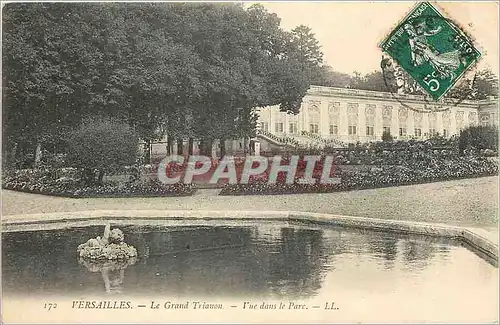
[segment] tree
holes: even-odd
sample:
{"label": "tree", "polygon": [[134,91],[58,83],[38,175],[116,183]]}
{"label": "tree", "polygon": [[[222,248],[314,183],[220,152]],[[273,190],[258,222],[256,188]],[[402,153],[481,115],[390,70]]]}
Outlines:
{"label": "tree", "polygon": [[359,89],[364,90],[376,91],[387,92],[389,87],[386,85],[386,81],[384,81],[384,77],[381,71],[374,71],[362,77],[359,73],[355,75],[351,84],[351,88]]}
{"label": "tree", "polygon": [[57,141],[88,116],[105,116],[126,121],[146,144],[167,134],[172,138],[195,137],[208,140],[250,135],[254,132],[255,118],[251,111],[255,107],[279,105],[283,111],[297,113],[301,103],[322,60],[319,44],[309,28],[300,26],[288,33],[280,27],[280,19],[257,4],[247,9],[238,4],[130,3],[12,3],[4,7],[4,109],[5,137],[12,148],[25,147],[30,150],[50,142],[55,137]]}
{"label": "tree", "polygon": [[[82,54],[78,38],[79,32],[75,26],[81,24],[69,23],[71,19],[65,9],[68,4],[62,4],[57,11],[49,11],[50,4],[34,4],[10,3],[3,8],[4,21],[3,40],[3,97],[4,151],[8,145],[17,148],[12,158],[16,159],[17,154],[25,155],[37,147],[37,152],[41,152],[41,144],[49,142],[64,132],[65,128],[73,126],[73,122],[80,115],[79,104],[86,94],[82,92],[80,86],[86,82],[85,78],[79,79],[74,67],[84,63],[75,61],[75,57]],[[82,7],[75,4],[73,13],[79,12]]]}
{"label": "tree", "polygon": [[489,149],[497,152],[498,148],[498,129],[493,126],[470,126],[465,129],[460,131],[459,142],[459,150],[462,155],[466,150],[482,150]]}
{"label": "tree", "polygon": [[455,86],[451,89],[449,91],[445,96],[448,98],[455,99],[463,99],[472,100],[476,99],[477,95],[477,89],[473,86],[475,82],[474,83],[474,79],[471,79],[465,78],[456,83]]}
{"label": "tree", "polygon": [[[155,6],[150,4],[135,4],[45,3],[41,4],[9,4],[4,9],[4,49],[3,53],[4,67],[4,135],[10,140],[4,142],[18,148],[33,150],[34,144],[45,144],[64,134],[65,130],[76,126],[85,116],[99,114],[125,119],[136,128],[143,141],[148,141],[160,137],[166,117],[175,108],[180,92],[191,91],[190,96],[196,96],[196,92],[191,90],[200,88],[192,69],[193,61],[188,49],[172,43],[162,30],[155,25]],[[188,79],[197,84],[192,87],[184,81]]]}
{"label": "tree", "polygon": [[127,123],[111,118],[96,117],[85,119],[79,126],[69,133],[68,140],[68,158],[72,166],[83,170],[83,180],[86,185],[92,185],[95,181],[95,170],[99,171],[97,183],[101,183],[106,172],[112,171],[120,167],[132,165],[136,162],[139,145],[139,141],[138,136],[135,132]]}
{"label": "tree", "polygon": [[[316,40],[308,28],[300,26],[291,32],[281,30],[279,18],[260,5],[254,5],[245,10],[239,5],[210,5],[212,10],[208,11],[209,18],[197,19],[201,24],[208,19],[207,27],[203,24],[200,28],[204,36],[193,43],[203,42],[195,47],[204,50],[202,57],[204,61],[202,67],[204,79],[207,85],[205,97],[194,107],[197,125],[196,132],[197,137],[202,138],[209,144],[215,139],[220,139],[223,145],[225,139],[239,137],[247,138],[255,133],[256,118],[252,108],[279,105],[281,110],[293,113],[299,112],[302,100],[310,86],[313,72],[321,61],[321,54]],[[192,10],[200,10],[198,5]]]}
{"label": "tree", "polygon": [[473,86],[476,92],[475,99],[485,99],[490,96],[498,96],[498,77],[489,69],[485,69],[478,72],[476,76],[473,80]]}
{"label": "tree", "polygon": [[490,96],[498,96],[498,77],[489,69],[485,69],[479,71],[475,73],[473,77],[465,78],[461,80],[447,93],[446,97],[451,98],[459,99],[478,100],[482,100],[487,98]]}
{"label": "tree", "polygon": [[319,43],[311,29],[307,26],[303,25],[299,25],[291,31],[291,45],[296,55],[299,55],[306,65],[312,70],[318,69],[323,62],[323,55],[321,51],[321,47]]}
{"label": "tree", "polygon": [[312,81],[311,81],[313,85],[329,87],[348,88],[352,83],[352,77],[348,74],[335,71],[331,66],[327,65],[322,65],[317,74],[313,77]]}

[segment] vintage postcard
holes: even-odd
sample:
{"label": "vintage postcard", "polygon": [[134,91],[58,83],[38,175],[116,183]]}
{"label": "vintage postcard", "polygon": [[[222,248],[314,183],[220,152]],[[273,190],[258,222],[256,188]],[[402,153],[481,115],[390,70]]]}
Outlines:
{"label": "vintage postcard", "polygon": [[499,323],[498,236],[498,150],[499,2],[381,2],[377,1],[327,2],[14,2],[2,2],[2,71],[1,322],[6,324],[79,323],[181,324],[188,323]]}

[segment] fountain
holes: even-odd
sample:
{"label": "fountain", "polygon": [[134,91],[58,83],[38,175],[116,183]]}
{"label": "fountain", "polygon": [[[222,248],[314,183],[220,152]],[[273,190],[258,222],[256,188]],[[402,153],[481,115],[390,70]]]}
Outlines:
{"label": "fountain", "polygon": [[110,225],[108,222],[104,231],[103,237],[91,238],[86,243],[78,245],[77,252],[80,258],[94,261],[103,260],[127,260],[137,256],[137,252],[136,248],[124,242],[124,235],[122,231],[117,228],[110,230]]}

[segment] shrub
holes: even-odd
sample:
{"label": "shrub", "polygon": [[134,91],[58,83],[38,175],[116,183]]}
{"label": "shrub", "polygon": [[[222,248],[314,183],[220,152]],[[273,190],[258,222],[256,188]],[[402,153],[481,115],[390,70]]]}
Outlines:
{"label": "shrub", "polygon": [[101,183],[105,173],[123,166],[132,165],[136,162],[139,152],[139,139],[136,133],[125,123],[111,119],[95,118],[83,120],[80,126],[71,132],[68,141],[68,158],[72,165],[83,171],[83,179],[86,185],[92,185],[95,181],[95,170],[99,171],[98,183]]}
{"label": "shrub", "polygon": [[498,148],[498,131],[496,127],[492,126],[472,126],[460,131],[459,142],[459,150],[462,155],[466,150],[479,151],[488,149],[497,152]]}
{"label": "shrub", "polygon": [[393,141],[393,137],[389,131],[384,131],[381,138],[383,142],[389,142]]}

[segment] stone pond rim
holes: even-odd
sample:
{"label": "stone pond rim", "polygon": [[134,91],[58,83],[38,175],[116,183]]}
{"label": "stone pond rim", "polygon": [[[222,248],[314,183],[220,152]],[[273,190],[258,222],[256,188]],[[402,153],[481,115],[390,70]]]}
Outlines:
{"label": "stone pond rim", "polygon": [[359,228],[378,231],[382,231],[413,235],[419,235],[457,239],[467,245],[480,255],[498,265],[498,238],[483,229],[454,226],[445,224],[359,217],[320,213],[293,211],[245,211],[173,210],[93,210],[89,211],[65,212],[16,215],[10,215],[2,218],[2,232],[13,232],[62,229],[66,228],[104,225],[109,222],[116,226],[121,226],[150,221],[233,221],[249,221],[253,220],[268,221],[298,222],[304,224],[331,225],[349,228]]}

